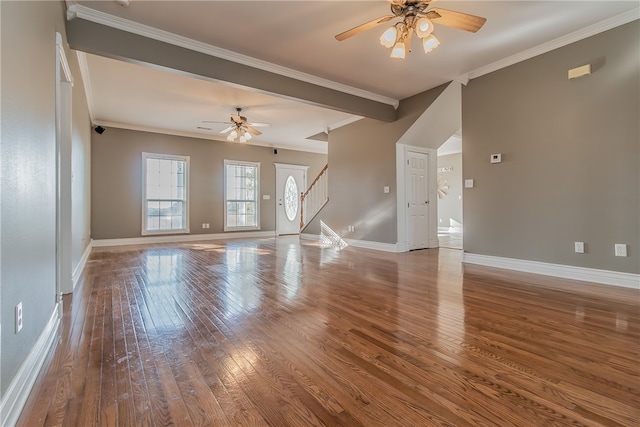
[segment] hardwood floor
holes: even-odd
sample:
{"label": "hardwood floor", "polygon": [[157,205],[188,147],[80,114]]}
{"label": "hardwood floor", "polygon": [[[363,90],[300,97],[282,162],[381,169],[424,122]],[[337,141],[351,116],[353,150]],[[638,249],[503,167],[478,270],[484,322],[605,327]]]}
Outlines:
{"label": "hardwood floor", "polygon": [[94,249],[75,295],[66,298],[61,340],[55,354],[50,355],[19,421],[19,426],[229,426],[467,426],[549,426],[553,425],[640,426],[640,291],[603,286],[460,264],[461,251],[444,249],[395,254],[348,247],[342,250],[287,238]]}

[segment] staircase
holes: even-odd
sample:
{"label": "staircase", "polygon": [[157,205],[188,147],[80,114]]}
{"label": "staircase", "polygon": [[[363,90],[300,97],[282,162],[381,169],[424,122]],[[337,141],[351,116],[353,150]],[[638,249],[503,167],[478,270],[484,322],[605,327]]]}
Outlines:
{"label": "staircase", "polygon": [[327,203],[329,199],[328,194],[328,164],[326,164],[305,192],[301,194],[301,214],[300,231],[302,232],[306,227]]}

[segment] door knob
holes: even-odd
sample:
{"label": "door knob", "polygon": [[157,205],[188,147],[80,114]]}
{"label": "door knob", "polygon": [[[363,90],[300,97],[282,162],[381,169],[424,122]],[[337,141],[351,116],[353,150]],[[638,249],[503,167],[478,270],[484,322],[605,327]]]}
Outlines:
{"label": "door knob", "polygon": [[428,204],[429,202],[429,200],[428,200],[424,202],[426,203],[424,204]]}

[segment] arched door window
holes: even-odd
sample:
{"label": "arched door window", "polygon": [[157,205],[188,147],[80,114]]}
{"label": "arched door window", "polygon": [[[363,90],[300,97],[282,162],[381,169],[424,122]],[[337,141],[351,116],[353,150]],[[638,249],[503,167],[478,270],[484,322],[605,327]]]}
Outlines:
{"label": "arched door window", "polygon": [[296,219],[299,207],[298,187],[295,180],[293,176],[289,175],[285,182],[284,195],[284,204],[285,212],[286,216],[289,221],[293,221]]}

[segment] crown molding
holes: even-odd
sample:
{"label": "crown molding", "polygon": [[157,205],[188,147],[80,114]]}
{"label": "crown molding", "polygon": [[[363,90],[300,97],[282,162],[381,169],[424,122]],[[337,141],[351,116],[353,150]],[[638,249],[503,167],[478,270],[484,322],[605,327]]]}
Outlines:
{"label": "crown molding", "polygon": [[[107,128],[114,128],[168,135],[215,141],[224,143],[228,142],[226,138],[194,132],[182,131],[125,123],[100,120],[92,120],[93,125],[98,125]],[[254,139],[242,145],[249,145],[290,150],[321,154],[328,154],[327,142],[307,140],[299,144],[278,143],[257,141]]]}
{"label": "crown molding", "polygon": [[529,59],[592,36],[628,23],[640,19],[640,8],[636,8],[623,13],[583,28],[551,41],[502,59],[457,77],[456,80],[473,79]]}
{"label": "crown molding", "polygon": [[398,100],[315,76],[265,61],[241,54],[175,34],[98,11],[76,3],[69,6],[67,12],[68,19],[79,18],[173,45],[262,70],[341,92],[390,105],[396,108],[400,105]]}
{"label": "crown molding", "polygon": [[325,129],[321,131],[324,132],[328,133],[331,131],[350,124],[360,120],[365,117],[359,116],[353,116],[339,122],[333,123],[335,124],[330,125]]}

